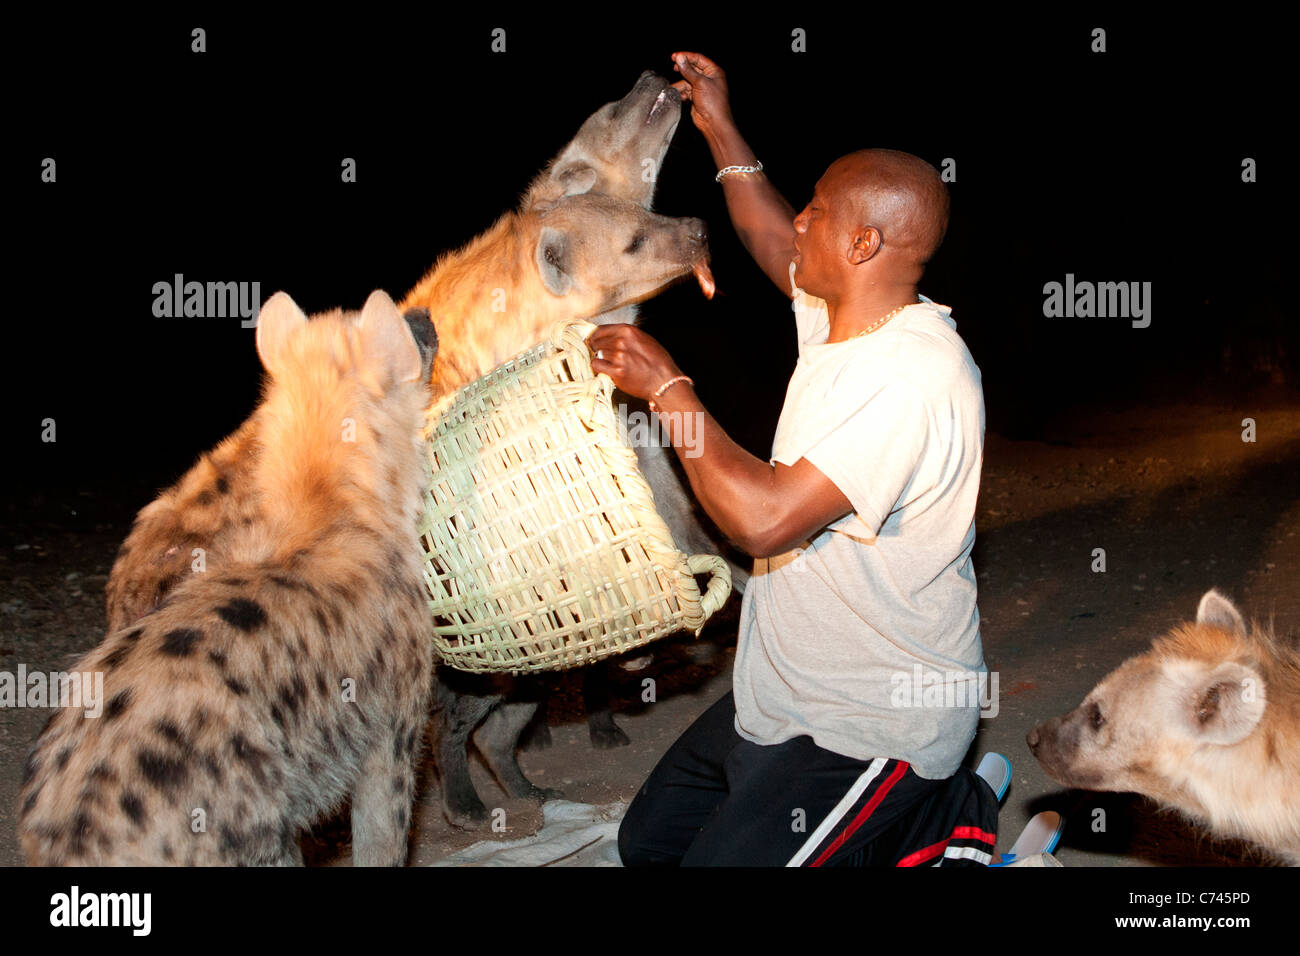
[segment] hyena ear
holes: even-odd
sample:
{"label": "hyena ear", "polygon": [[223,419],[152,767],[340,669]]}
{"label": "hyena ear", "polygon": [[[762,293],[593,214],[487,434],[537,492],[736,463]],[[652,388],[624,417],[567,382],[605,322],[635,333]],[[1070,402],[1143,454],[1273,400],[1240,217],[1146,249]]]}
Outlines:
{"label": "hyena ear", "polygon": [[567,270],[567,235],[562,231],[545,225],[541,230],[535,255],[536,261],[543,284],[553,295],[564,296],[572,289],[573,281]]}
{"label": "hyena ear", "polygon": [[529,197],[531,208],[535,210],[546,207],[567,196],[585,194],[591,191],[597,184],[599,177],[597,170],[586,161],[578,158],[568,159],[560,157],[532,191]]}
{"label": "hyena ear", "polygon": [[1265,686],[1258,673],[1253,668],[1234,662],[1219,665],[1207,675],[1202,673],[1183,696],[1183,712],[1177,715],[1192,738],[1200,742],[1222,745],[1235,744],[1250,734],[1262,718],[1266,704]]}
{"label": "hyena ear", "polygon": [[422,378],[426,378],[431,374],[432,366],[438,350],[438,340],[435,327],[428,309],[424,307],[416,307],[406,310],[403,316],[415,340],[420,352],[422,363]]}
{"label": "hyena ear", "polygon": [[382,290],[375,290],[368,298],[362,310],[358,326],[366,360],[384,370],[391,382],[408,382],[421,378],[422,358],[411,328],[391,298]]}
{"label": "hyena ear", "polygon": [[569,196],[589,193],[595,186],[598,178],[597,170],[585,162],[572,162],[563,165],[552,173],[551,180],[562,188],[562,195]]}
{"label": "hyena ear", "polygon": [[1215,588],[1205,592],[1199,603],[1197,612],[1196,623],[1209,625],[1229,632],[1245,635],[1246,627],[1243,617],[1233,603]]}
{"label": "hyena ear", "polygon": [[287,293],[280,291],[271,296],[262,306],[256,326],[256,345],[258,354],[264,368],[273,375],[277,372],[285,345],[294,332],[307,324],[308,318]]}

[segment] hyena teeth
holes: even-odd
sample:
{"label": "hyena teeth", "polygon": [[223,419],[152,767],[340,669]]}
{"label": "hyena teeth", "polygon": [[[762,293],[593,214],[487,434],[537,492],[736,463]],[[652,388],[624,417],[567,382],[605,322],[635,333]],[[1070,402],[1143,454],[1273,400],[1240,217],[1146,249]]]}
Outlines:
{"label": "hyena teeth", "polygon": [[647,120],[647,124],[655,117],[663,105],[666,98],[667,88],[663,89],[653,103]]}

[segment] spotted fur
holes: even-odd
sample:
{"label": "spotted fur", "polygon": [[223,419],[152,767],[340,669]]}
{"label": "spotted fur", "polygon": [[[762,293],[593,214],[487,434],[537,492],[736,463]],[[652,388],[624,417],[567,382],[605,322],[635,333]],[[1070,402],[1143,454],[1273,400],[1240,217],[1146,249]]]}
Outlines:
{"label": "spotted fur", "polygon": [[75,669],[103,672],[106,705],[97,719],[70,708],[57,712],[32,749],[20,798],[20,841],[30,865],[299,864],[301,831],[351,798],[354,860],[359,864],[402,864],[415,782],[412,756],[428,709],[432,655],[415,532],[425,475],[418,438],[428,396],[428,366],[396,307],[383,292],[372,295],[359,315],[326,314],[309,321],[282,292],[267,302],[258,321],[258,349],[269,374],[255,429],[239,440],[257,444],[251,452],[240,521],[223,537],[221,571],[186,575],[159,606],[129,629],[112,631]]}

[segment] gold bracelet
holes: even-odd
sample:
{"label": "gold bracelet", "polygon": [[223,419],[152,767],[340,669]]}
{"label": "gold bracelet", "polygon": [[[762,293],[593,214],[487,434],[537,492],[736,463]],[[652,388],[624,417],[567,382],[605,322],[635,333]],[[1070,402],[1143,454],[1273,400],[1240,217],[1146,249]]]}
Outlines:
{"label": "gold bracelet", "polygon": [[648,401],[649,410],[654,413],[659,412],[654,400],[659,398],[672,386],[683,381],[693,386],[694,384],[693,380],[685,375],[679,375],[670,379],[664,383],[656,390]]}

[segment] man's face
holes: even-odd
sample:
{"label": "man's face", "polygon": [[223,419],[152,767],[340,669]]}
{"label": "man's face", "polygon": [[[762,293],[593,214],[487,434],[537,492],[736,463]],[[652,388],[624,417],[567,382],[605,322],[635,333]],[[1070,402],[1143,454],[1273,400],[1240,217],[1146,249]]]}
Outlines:
{"label": "man's face", "polygon": [[793,224],[796,230],[795,245],[795,283],[810,295],[822,298],[838,286],[838,264],[843,259],[848,240],[841,232],[833,208],[835,192],[836,169],[834,164],[818,182],[808,205],[795,217]]}

